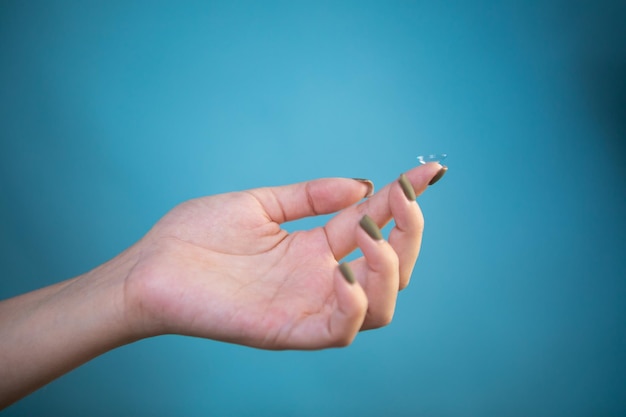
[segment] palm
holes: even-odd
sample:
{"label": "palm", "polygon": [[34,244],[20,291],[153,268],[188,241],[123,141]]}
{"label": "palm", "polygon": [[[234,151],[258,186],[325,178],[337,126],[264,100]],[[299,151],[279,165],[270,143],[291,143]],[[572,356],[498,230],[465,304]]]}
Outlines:
{"label": "palm", "polygon": [[[208,334],[223,340],[259,346],[287,347],[295,331],[310,333],[315,337],[319,337],[318,333],[328,331],[327,325],[329,314],[335,307],[332,275],[337,263],[330,250],[323,229],[319,228],[308,231],[289,234],[277,223],[269,219],[266,211],[257,199],[248,193],[234,193],[188,202],[178,207],[162,220],[151,233],[159,249],[149,260],[160,274],[150,278],[156,304],[162,309],[170,310],[164,314],[170,318],[170,331],[201,336]],[[214,213],[220,217],[205,218],[206,213]],[[230,210],[215,210],[218,206]]]}

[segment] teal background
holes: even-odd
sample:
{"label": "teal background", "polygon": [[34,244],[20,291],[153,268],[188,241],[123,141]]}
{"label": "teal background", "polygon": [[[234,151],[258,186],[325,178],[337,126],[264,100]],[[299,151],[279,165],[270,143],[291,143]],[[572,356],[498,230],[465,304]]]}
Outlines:
{"label": "teal background", "polygon": [[[203,195],[330,176],[368,177],[380,187],[414,165],[418,154],[446,152],[450,169],[445,178],[418,199],[427,220],[423,246],[410,287],[401,293],[394,323],[384,329],[360,334],[349,348],[315,352],[267,352],[211,341],[172,336],[150,339],[110,352],[54,382],[6,410],[6,415],[108,416],[112,415],[369,416],[626,416],[626,164],[626,3],[601,1],[348,2],[155,2],[93,2],[1,1],[0,16],[0,298],[5,298],[83,273],[109,259],[139,239],[165,212],[181,201]],[[320,222],[314,219],[291,227],[309,227]]]}

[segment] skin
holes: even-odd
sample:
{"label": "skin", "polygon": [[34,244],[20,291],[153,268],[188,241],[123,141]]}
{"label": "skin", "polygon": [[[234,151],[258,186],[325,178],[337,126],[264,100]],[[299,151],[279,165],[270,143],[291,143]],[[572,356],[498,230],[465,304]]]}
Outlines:
{"label": "skin", "polygon": [[[81,276],[29,293],[0,302],[0,407],[5,407],[54,379],[97,356],[123,345],[145,338],[165,334],[189,335],[266,349],[319,349],[349,345],[359,331],[386,326],[392,319],[398,291],[407,286],[420,248],[424,219],[416,202],[408,199],[397,180],[362,202],[369,190],[367,184],[352,179],[328,178],[280,187],[262,188],[201,198],[182,203],[167,214],[137,243],[110,261]],[[442,167],[436,162],[411,169],[406,175],[418,196]],[[337,212],[323,227],[290,233],[281,228],[282,223],[304,217]],[[395,224],[387,240],[371,238],[358,223],[367,213],[380,228],[394,218]],[[363,256],[349,263],[357,282],[349,283],[338,269],[338,262],[357,247],[361,249]]]}

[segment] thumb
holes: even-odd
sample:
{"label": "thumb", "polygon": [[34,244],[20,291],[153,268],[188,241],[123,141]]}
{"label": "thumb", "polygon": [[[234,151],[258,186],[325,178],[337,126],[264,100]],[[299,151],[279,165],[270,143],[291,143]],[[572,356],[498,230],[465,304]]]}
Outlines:
{"label": "thumb", "polygon": [[373,184],[370,180],[341,178],[323,178],[284,186],[260,188],[248,191],[261,203],[271,220],[280,223],[294,220],[309,216],[332,213],[347,207],[357,202],[363,198],[373,194]]}

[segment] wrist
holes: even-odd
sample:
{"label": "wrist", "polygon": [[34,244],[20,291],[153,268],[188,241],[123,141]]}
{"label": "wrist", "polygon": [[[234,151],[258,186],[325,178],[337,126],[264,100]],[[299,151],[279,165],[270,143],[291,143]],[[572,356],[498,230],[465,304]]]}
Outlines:
{"label": "wrist", "polygon": [[5,406],[86,362],[110,350],[138,339],[127,317],[123,289],[126,275],[132,270],[133,260],[132,253],[128,252],[83,275],[0,303],[0,345],[3,354],[0,360],[0,409]]}
{"label": "wrist", "polygon": [[129,296],[128,289],[129,279],[139,260],[138,251],[131,247],[114,258],[83,275],[78,278],[78,285],[84,286],[87,293],[93,297],[92,304],[101,308],[101,313],[98,318],[99,326],[103,326],[107,329],[102,334],[108,336],[108,340],[101,341],[109,346],[109,350],[138,340],[144,337],[136,313],[137,309],[135,305],[139,303]]}

